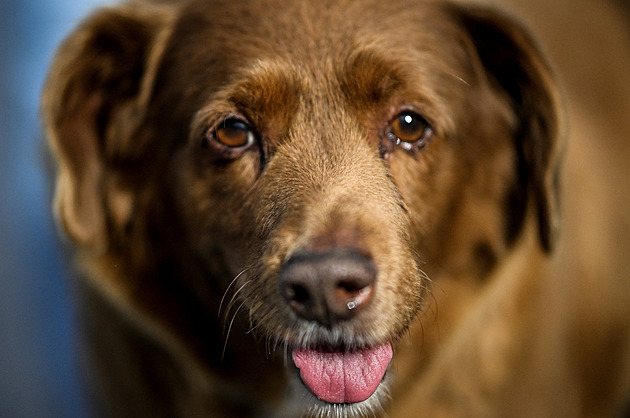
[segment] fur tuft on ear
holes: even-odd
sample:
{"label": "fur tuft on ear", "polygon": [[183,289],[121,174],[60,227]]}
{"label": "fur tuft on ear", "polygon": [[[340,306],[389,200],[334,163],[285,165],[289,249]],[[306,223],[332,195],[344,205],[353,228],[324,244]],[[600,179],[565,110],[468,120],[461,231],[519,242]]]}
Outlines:
{"label": "fur tuft on ear", "polygon": [[126,151],[124,143],[141,121],[146,100],[152,88],[153,70],[163,36],[173,13],[165,13],[161,8],[126,5],[100,11],[84,22],[61,46],[52,65],[42,98],[42,110],[48,142],[57,164],[55,199],[55,212],[67,235],[80,246],[96,251],[104,251],[108,246],[107,213],[113,202],[107,202],[106,168],[113,160],[123,158]]}
{"label": "fur tuft on ear", "polygon": [[561,163],[564,145],[560,132],[560,103],[555,81],[548,63],[527,30],[519,23],[492,10],[454,6],[453,10],[464,28],[468,31],[480,60],[491,82],[508,97],[518,121],[515,136],[518,159],[517,164],[518,177],[516,189],[507,200],[508,226],[507,236],[508,242],[515,239],[522,227],[531,195],[537,213],[541,246],[547,252],[552,252],[560,227],[559,191]]}

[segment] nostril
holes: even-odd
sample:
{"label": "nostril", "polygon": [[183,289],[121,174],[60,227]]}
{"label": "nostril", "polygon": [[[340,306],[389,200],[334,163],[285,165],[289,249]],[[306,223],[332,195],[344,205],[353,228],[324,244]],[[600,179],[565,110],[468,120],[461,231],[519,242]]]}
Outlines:
{"label": "nostril", "polygon": [[372,282],[371,278],[371,274],[366,272],[366,276],[362,276],[356,279],[342,279],[337,283],[337,287],[340,291],[345,292],[348,294],[355,294],[360,293],[364,291],[371,286]]}
{"label": "nostril", "polygon": [[304,286],[298,285],[292,285],[289,292],[290,293],[289,298],[295,302],[301,304],[306,304],[310,299],[310,294],[308,290]]}
{"label": "nostril", "polygon": [[280,292],[282,296],[294,312],[303,317],[309,319],[315,319],[319,308],[317,299],[317,281],[312,268],[309,264],[301,261],[292,261],[285,266],[281,273],[279,279]]}
{"label": "nostril", "polygon": [[287,289],[283,296],[288,302],[292,309],[296,312],[302,316],[311,318],[313,316],[309,313],[313,308],[313,298],[310,291],[305,287],[301,285],[289,285]]}
{"label": "nostril", "polygon": [[373,269],[362,269],[365,270],[355,274],[355,277],[341,279],[336,285],[335,289],[327,294],[327,303],[330,310],[340,317],[348,317],[353,315],[353,312],[348,312],[364,306],[369,302],[372,296],[374,287],[375,275]]}
{"label": "nostril", "polygon": [[363,304],[368,300],[372,292],[372,285],[359,283],[356,281],[342,281],[337,284],[337,288],[335,293],[334,298],[347,306],[350,309],[354,309]]}

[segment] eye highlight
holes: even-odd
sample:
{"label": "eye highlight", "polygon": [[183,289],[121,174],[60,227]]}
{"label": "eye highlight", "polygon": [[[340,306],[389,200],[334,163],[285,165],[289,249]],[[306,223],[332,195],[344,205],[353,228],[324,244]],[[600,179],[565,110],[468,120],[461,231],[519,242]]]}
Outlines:
{"label": "eye highlight", "polygon": [[255,140],[255,135],[253,131],[247,123],[237,118],[225,119],[218,127],[208,132],[207,136],[209,140],[213,140],[226,147],[231,148],[244,148],[253,144]]}
{"label": "eye highlight", "polygon": [[423,117],[413,112],[406,111],[397,115],[390,123],[387,128],[386,133],[387,138],[395,144],[408,151],[418,150],[424,147],[433,134],[433,129]]}

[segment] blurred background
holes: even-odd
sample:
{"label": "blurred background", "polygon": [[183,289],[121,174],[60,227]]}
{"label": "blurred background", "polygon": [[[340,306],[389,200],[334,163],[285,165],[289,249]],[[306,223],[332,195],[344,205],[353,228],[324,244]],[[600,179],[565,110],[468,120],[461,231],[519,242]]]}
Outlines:
{"label": "blurred background", "polygon": [[[55,49],[64,36],[92,9],[102,2],[97,0],[1,0],[0,5],[0,418],[23,418],[55,417],[76,418],[88,416],[77,366],[76,330],[72,317],[72,296],[68,271],[55,232],[50,211],[51,188],[47,179],[45,155],[38,117],[38,101],[48,65]],[[605,151],[628,165],[628,138],[630,131],[630,72],[627,65],[628,25],[620,22],[630,16],[628,0],[601,1],[597,0],[487,0],[510,6],[539,33],[556,63],[567,88],[572,127],[580,125],[576,130],[588,134],[597,131],[596,153]],[[624,203],[616,207],[625,220],[629,190],[625,187],[615,192]],[[569,153],[570,160],[567,168],[580,173],[579,157]],[[612,139],[624,144],[623,149],[610,146]],[[592,178],[591,182],[599,186],[603,180]],[[618,228],[618,223],[611,222],[610,228]],[[572,195],[578,199],[581,194],[578,190]],[[599,146],[608,138],[604,150]],[[620,254],[627,252],[628,248],[621,248]]]}
{"label": "blurred background", "polygon": [[95,0],[1,0],[0,5],[0,417],[11,418],[67,417],[76,418],[86,416],[76,362],[75,331],[71,315],[71,299],[67,272],[55,233],[49,208],[50,190],[45,169],[45,154],[38,117],[38,101],[49,62],[57,45],[78,21],[99,2]]}

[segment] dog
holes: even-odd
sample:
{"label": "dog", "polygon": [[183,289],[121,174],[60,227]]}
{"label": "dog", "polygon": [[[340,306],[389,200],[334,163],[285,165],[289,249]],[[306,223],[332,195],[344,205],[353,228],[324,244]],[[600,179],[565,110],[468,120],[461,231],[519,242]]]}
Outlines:
{"label": "dog", "polygon": [[[389,417],[622,416],[630,404],[630,347],[627,266],[628,198],[597,187],[605,166],[613,176],[624,168],[580,152],[580,144],[612,143],[606,133],[584,130],[567,136],[567,126],[582,128],[572,109],[567,116],[564,90],[546,54],[524,24],[493,7],[417,0],[291,0],[132,1],[96,12],[67,38],[54,59],[42,99],[46,133],[56,165],[55,212],[77,265],[78,315],[85,337],[85,369],[97,411],[107,417]],[[583,209],[582,193],[617,210],[615,230],[599,226]],[[629,146],[616,142],[614,155],[625,158]]]}

